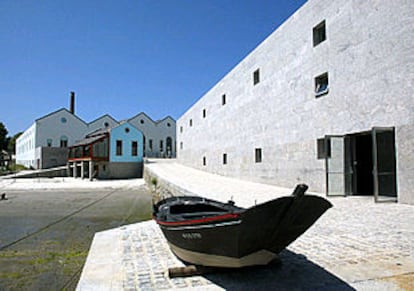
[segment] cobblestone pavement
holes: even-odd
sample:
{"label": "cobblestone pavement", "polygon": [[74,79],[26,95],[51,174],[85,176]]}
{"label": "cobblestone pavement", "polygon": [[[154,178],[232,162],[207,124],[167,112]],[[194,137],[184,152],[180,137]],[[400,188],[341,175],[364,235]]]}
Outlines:
{"label": "cobblestone pavement", "polygon": [[[393,290],[414,290],[414,207],[400,204],[375,204],[372,197],[331,198],[334,207],[330,209],[303,235],[280,254],[280,263],[264,267],[229,271],[221,270],[215,273],[187,278],[169,279],[167,273],[168,267],[184,266],[171,252],[158,226],[152,221],[130,225],[100,233],[96,235],[78,286],[78,290],[119,290],[202,289],[215,290],[220,289],[251,290],[269,289],[290,290],[294,289]],[[209,182],[215,185],[210,175],[204,183],[207,188]],[[173,184],[173,177],[169,177],[169,182]],[[236,181],[233,185],[236,189],[239,186]],[[195,171],[193,175],[203,175]],[[243,196],[237,199],[243,201]],[[200,181],[200,177],[195,178]]]}

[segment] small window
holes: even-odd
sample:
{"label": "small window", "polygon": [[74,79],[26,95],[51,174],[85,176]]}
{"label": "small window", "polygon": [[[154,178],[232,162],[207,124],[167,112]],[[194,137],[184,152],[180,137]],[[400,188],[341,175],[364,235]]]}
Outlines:
{"label": "small window", "polygon": [[151,139],[149,139],[149,148],[151,152],[153,149],[153,140]]}
{"label": "small window", "polygon": [[192,127],[193,123],[193,120],[191,118],[189,122],[190,127]]}
{"label": "small window", "polygon": [[109,125],[108,121],[107,123],[106,121],[104,124],[104,127],[108,127]]}
{"label": "small window", "polygon": [[226,94],[223,94],[222,97],[222,105],[225,105],[226,103]]}
{"label": "small window", "polygon": [[203,109],[203,118],[206,118],[206,109]]}
{"label": "small window", "polygon": [[122,140],[116,140],[116,155],[118,156],[122,156]]}
{"label": "small window", "polygon": [[326,31],[325,20],[323,21],[315,27],[313,29],[313,45],[314,47],[326,40]]}
{"label": "small window", "polygon": [[132,141],[131,148],[131,155],[133,156],[137,156],[138,154],[138,142],[136,141]]}
{"label": "small window", "polygon": [[260,148],[256,148],[255,151],[255,162],[257,163],[261,163],[262,161],[262,149]]}
{"label": "small window", "polygon": [[141,124],[144,124],[145,121],[142,119],[140,121]]}
{"label": "small window", "polygon": [[225,152],[223,155],[223,165],[226,165],[227,163],[227,155]]}
{"label": "small window", "polygon": [[61,148],[65,148],[68,147],[68,138],[65,136],[61,136],[60,141],[60,146]]}
{"label": "small window", "polygon": [[167,127],[171,127],[171,124],[169,123],[167,123]]}
{"label": "small window", "polygon": [[160,140],[159,145],[160,151],[163,151],[163,140]]}
{"label": "small window", "polygon": [[127,133],[131,132],[130,131],[130,130],[127,126],[125,129],[126,134]]}
{"label": "small window", "polygon": [[89,145],[87,145],[83,147],[83,156],[86,157],[90,157],[91,151],[91,146]]}
{"label": "small window", "polygon": [[206,166],[206,157],[204,155],[203,160],[203,166]]}
{"label": "small window", "polygon": [[180,149],[183,149],[183,142],[180,142]]}
{"label": "small window", "polygon": [[62,117],[61,120],[62,123],[67,123],[67,119],[64,117]]}
{"label": "small window", "polygon": [[48,147],[52,147],[52,139],[47,139],[47,145]]}
{"label": "small window", "polygon": [[254,85],[258,84],[260,81],[260,72],[258,68],[255,72],[254,70],[253,77],[253,81]]}
{"label": "small window", "polygon": [[319,138],[321,139],[317,139],[317,158],[320,159],[330,158],[331,154],[331,146],[330,139],[328,138]]}
{"label": "small window", "polygon": [[329,85],[328,74],[327,72],[315,78],[315,97],[317,97],[317,98],[328,93],[329,89]]}
{"label": "small window", "polygon": [[183,131],[183,126],[180,126],[180,133],[184,132]]}

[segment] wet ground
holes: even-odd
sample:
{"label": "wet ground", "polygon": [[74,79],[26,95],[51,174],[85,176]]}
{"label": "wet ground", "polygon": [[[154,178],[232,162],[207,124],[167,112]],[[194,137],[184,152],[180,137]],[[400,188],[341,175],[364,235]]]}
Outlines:
{"label": "wet ground", "polygon": [[79,190],[75,189],[63,190],[7,190],[8,200],[0,201],[0,290],[59,290],[64,289],[71,290],[75,289],[88,253],[95,232],[113,228],[122,225],[150,219],[151,211],[151,197],[146,187],[142,185],[133,189],[89,189]]}

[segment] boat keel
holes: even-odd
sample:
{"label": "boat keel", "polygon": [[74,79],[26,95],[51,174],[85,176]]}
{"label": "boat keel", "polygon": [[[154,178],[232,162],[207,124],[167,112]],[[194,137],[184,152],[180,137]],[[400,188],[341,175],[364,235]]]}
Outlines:
{"label": "boat keel", "polygon": [[209,254],[191,251],[183,249],[172,244],[169,245],[174,254],[183,261],[197,265],[209,266],[210,267],[233,268],[239,268],[258,265],[267,265],[272,261],[278,258],[277,254],[271,252],[263,249],[240,258],[229,257]]}

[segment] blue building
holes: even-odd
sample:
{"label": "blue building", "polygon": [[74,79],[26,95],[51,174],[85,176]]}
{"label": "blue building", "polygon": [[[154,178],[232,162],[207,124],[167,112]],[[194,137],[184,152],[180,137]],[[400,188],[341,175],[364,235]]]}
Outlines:
{"label": "blue building", "polygon": [[110,128],[99,129],[90,133],[82,140],[78,142],[69,148],[68,171],[69,176],[85,178],[113,179],[120,178],[131,178],[142,177],[143,161],[143,133],[127,121]]}

